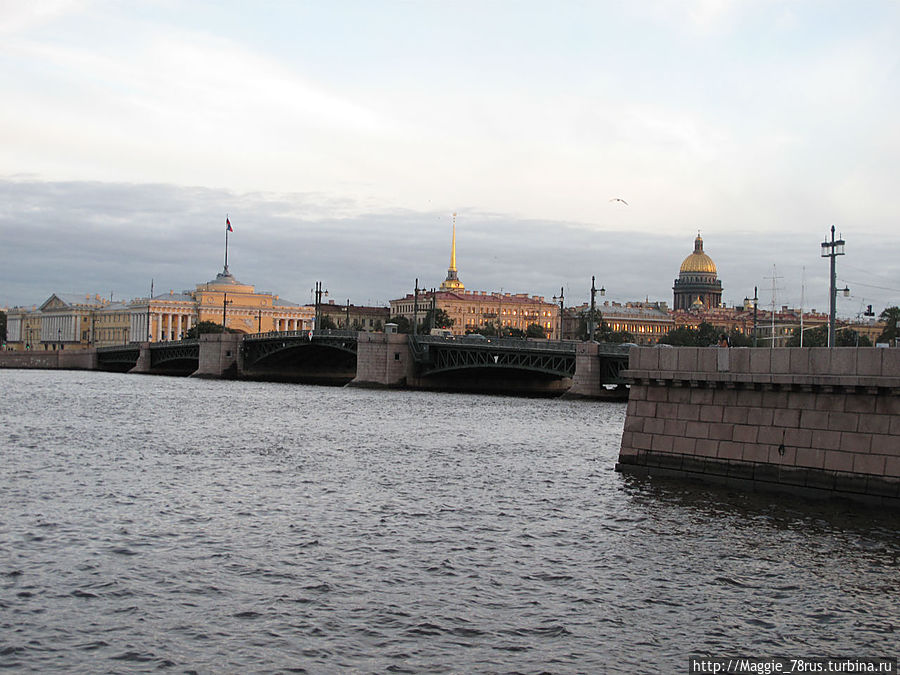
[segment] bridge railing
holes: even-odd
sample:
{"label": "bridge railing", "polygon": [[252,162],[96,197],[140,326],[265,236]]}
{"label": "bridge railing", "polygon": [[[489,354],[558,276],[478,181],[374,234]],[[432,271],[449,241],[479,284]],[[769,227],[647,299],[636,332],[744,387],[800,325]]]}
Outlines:
{"label": "bridge railing", "polygon": [[524,338],[498,338],[494,337],[476,338],[465,336],[446,337],[425,335],[426,336],[409,336],[416,345],[456,345],[468,347],[483,346],[499,347],[509,349],[535,350],[574,353],[576,349],[577,342],[571,341],[555,341],[531,340]]}
{"label": "bridge railing", "polygon": [[187,346],[199,345],[199,339],[195,338],[188,339],[154,342],[150,343],[150,349],[157,349]]}
{"label": "bridge railing", "polygon": [[358,335],[358,331],[348,330],[329,330],[324,329],[316,330],[274,331],[245,335],[244,340],[260,340],[276,338],[295,337],[309,339],[310,335],[313,337],[319,336],[323,337],[344,338],[356,338]]}

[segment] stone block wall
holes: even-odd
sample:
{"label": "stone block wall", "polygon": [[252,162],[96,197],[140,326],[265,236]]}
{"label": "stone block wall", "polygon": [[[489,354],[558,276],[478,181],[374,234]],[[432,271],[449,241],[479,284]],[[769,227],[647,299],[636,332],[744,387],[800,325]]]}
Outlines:
{"label": "stone block wall", "polygon": [[372,333],[361,332],[358,339],[357,354],[357,375],[349,385],[364,387],[401,387],[406,385],[413,365],[408,343],[408,336],[404,334]]}
{"label": "stone block wall", "polygon": [[191,377],[221,378],[237,376],[240,366],[242,335],[230,333],[218,334],[201,334],[198,365],[198,369],[193,373]]}
{"label": "stone block wall", "polygon": [[54,369],[59,367],[59,359],[58,355],[62,352],[54,351],[30,351],[24,352],[2,351],[0,354],[0,368],[29,369]]}
{"label": "stone block wall", "polygon": [[845,494],[900,506],[900,350],[868,348],[794,349],[634,348],[626,375],[633,380],[617,469],[641,472],[726,480],[752,487],[784,487],[800,492]]}

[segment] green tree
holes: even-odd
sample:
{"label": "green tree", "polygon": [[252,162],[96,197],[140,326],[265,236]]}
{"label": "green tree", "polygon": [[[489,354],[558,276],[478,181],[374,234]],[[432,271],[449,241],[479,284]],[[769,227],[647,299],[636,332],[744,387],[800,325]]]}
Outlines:
{"label": "green tree", "polygon": [[319,319],[318,324],[316,327],[317,330],[333,330],[338,328],[334,320],[331,316],[326,314],[322,314]]}
{"label": "green tree", "polygon": [[[198,338],[200,334],[222,333],[223,329],[222,325],[211,321],[203,321],[191,327],[185,335],[185,339],[194,339]],[[226,332],[238,332],[228,328]]]}
{"label": "green tree", "polygon": [[390,318],[388,323],[393,323],[397,325],[397,329],[398,333],[409,334],[411,333],[411,322],[404,316],[398,315]]}
{"label": "green tree", "polygon": [[[828,340],[828,325],[817,326],[817,327],[805,330],[803,334],[803,347],[823,347],[827,346]],[[793,330],[792,336],[786,344],[789,347],[800,347],[800,328],[798,327]]]}
{"label": "green tree", "polygon": [[594,339],[599,342],[616,344],[631,343],[635,342],[633,334],[627,331],[613,331],[609,325],[604,320],[595,330]]}
{"label": "green tree", "polygon": [[835,338],[836,346],[843,347],[871,347],[872,343],[868,337],[859,333],[851,328],[846,328],[836,332]]}
{"label": "green tree", "polygon": [[527,326],[525,333],[526,333],[526,337],[531,338],[546,339],[546,329],[540,325],[536,323],[532,323]]}
{"label": "green tree", "polygon": [[900,329],[898,329],[898,322],[900,322],[900,307],[894,306],[887,308],[880,313],[879,318],[886,323],[885,328],[877,340],[877,342],[892,343],[900,334]]}
{"label": "green tree", "polygon": [[450,328],[454,322],[449,316],[444,309],[438,308],[433,312],[430,308],[425,314],[425,318],[419,324],[421,332],[426,332],[434,328]]}
{"label": "green tree", "polygon": [[660,339],[660,343],[676,346],[698,346],[705,347],[717,345],[719,333],[716,328],[707,322],[703,322],[695,329],[684,326],[670,330],[667,334]]}
{"label": "green tree", "polygon": [[492,321],[480,327],[476,330],[470,331],[470,333],[475,333],[483,335],[487,337],[492,337],[497,335],[497,329],[496,325]]}
{"label": "green tree", "polygon": [[0,344],[5,344],[7,337],[7,316],[5,312],[0,311]]}
{"label": "green tree", "polygon": [[753,345],[753,341],[751,337],[735,329],[733,329],[729,334],[729,344],[733,347],[750,347]]}

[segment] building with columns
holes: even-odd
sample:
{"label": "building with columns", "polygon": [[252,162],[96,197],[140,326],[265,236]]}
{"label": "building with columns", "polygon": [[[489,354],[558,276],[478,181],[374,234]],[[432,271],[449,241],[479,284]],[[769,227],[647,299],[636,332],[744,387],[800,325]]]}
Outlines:
{"label": "building with columns", "polygon": [[315,308],[287,301],[272,293],[256,291],[255,286],[240,283],[226,268],[211,281],[197,285],[195,289],[178,292],[173,291],[124,302],[113,302],[95,295],[54,294],[39,307],[11,309],[8,314],[7,347],[17,350],[35,350],[78,349],[126,344],[132,342],[181,340],[198,322],[213,322],[242,333],[305,330],[312,328]]}
{"label": "building with columns", "polygon": [[291,302],[267,292],[258,292],[253,285],[240,283],[226,267],[214,279],[197,285],[195,289],[178,292],[173,291],[133,301],[130,306],[132,341],[144,341],[137,337],[147,334],[152,342],[182,339],[196,323],[209,322],[225,325],[228,329],[243,333],[274,332],[309,330],[313,325],[314,309]]}

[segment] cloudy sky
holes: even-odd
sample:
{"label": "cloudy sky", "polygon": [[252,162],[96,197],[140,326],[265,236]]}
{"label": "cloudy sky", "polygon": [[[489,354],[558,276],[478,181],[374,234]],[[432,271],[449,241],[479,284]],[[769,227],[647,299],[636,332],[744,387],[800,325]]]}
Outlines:
{"label": "cloudy sky", "polygon": [[225,214],[232,219],[229,266],[239,280],[304,303],[320,279],[338,302],[382,303],[411,291],[416,277],[424,287],[437,286],[447,273],[452,212],[457,212],[459,274],[467,288],[554,295],[563,287],[571,304],[586,301],[592,274],[611,299],[671,300],[673,281],[699,230],[732,305],[759,289],[760,305],[783,304],[827,309],[828,267],[819,246],[833,224],[848,242],[837,275],[853,294],[837,304],[843,316],[900,303],[900,202],[895,194],[900,162],[900,4],[892,0],[698,0],[576,1],[484,0],[283,2],[54,0],[0,2],[0,306],[39,303],[53,292],[87,292],[129,298],[160,290],[192,288],[222,270]]}

